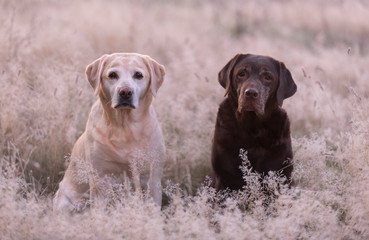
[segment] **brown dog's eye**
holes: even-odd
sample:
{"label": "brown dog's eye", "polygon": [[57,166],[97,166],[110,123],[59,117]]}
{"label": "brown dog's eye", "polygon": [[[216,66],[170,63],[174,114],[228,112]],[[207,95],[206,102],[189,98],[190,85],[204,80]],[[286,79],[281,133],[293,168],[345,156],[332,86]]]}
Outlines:
{"label": "brown dog's eye", "polygon": [[143,76],[141,72],[135,72],[134,77],[134,78],[139,79],[139,80],[143,78]]}
{"label": "brown dog's eye", "polygon": [[238,77],[245,77],[246,76],[246,72],[247,71],[243,70],[238,73]]}
{"label": "brown dog's eye", "polygon": [[264,74],[263,76],[264,80],[268,82],[272,81],[273,78],[272,77],[270,74]]}
{"label": "brown dog's eye", "polygon": [[117,76],[116,72],[112,72],[110,73],[109,73],[108,77],[111,79],[117,79],[118,78],[118,74]]}

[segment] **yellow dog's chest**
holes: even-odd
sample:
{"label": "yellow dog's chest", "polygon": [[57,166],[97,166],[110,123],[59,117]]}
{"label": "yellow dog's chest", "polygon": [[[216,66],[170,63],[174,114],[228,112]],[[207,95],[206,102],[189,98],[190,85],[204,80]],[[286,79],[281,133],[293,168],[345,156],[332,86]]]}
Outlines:
{"label": "yellow dog's chest", "polygon": [[91,152],[95,163],[93,164],[98,168],[103,168],[103,172],[119,172],[124,171],[128,172],[135,170],[142,173],[150,171],[151,162],[155,159],[159,159],[160,157],[161,150],[157,143],[153,142],[150,137],[145,137],[142,134],[140,139],[122,137],[122,135],[114,135],[109,137],[104,137],[100,135],[94,142],[94,146]]}

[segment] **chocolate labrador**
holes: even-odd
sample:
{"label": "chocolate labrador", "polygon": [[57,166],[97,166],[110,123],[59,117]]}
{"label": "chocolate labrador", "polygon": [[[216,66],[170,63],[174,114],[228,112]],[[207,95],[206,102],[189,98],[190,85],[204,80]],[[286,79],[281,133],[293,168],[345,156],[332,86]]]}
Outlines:
{"label": "chocolate labrador", "polygon": [[240,190],[245,184],[240,167],[243,162],[239,156],[240,148],[246,150],[251,169],[265,176],[270,171],[275,171],[284,176],[288,184],[292,184],[293,158],[290,133],[290,124],[287,114],[281,107],[284,99],[292,96],[296,92],[297,87],[289,71],[284,64],[270,57],[248,54],[238,54],[229,61],[219,73],[218,81],[225,90],[225,99],[220,105],[217,116],[212,149],[212,163],[214,179],[213,184],[218,191],[227,189],[234,190]]}

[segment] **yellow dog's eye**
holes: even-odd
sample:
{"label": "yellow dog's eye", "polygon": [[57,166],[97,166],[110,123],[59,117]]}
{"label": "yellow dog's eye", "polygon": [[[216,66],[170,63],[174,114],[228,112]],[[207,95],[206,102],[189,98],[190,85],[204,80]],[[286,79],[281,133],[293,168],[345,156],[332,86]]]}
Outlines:
{"label": "yellow dog's eye", "polygon": [[118,74],[117,76],[116,72],[112,72],[110,73],[109,73],[108,77],[111,79],[117,79],[118,78]]}
{"label": "yellow dog's eye", "polygon": [[141,72],[135,72],[134,77],[134,78],[139,79],[139,80],[143,78],[143,76]]}

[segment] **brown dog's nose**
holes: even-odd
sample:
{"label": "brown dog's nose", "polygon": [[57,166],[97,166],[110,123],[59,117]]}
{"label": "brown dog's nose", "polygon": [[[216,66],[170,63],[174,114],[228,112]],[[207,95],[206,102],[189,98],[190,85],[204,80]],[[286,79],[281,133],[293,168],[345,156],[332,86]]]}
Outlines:
{"label": "brown dog's nose", "polygon": [[124,99],[128,99],[132,96],[133,92],[132,89],[128,88],[120,88],[119,91],[119,95]]}
{"label": "brown dog's nose", "polygon": [[259,94],[258,90],[254,88],[247,88],[245,92],[246,98],[253,99],[254,99],[258,98]]}

